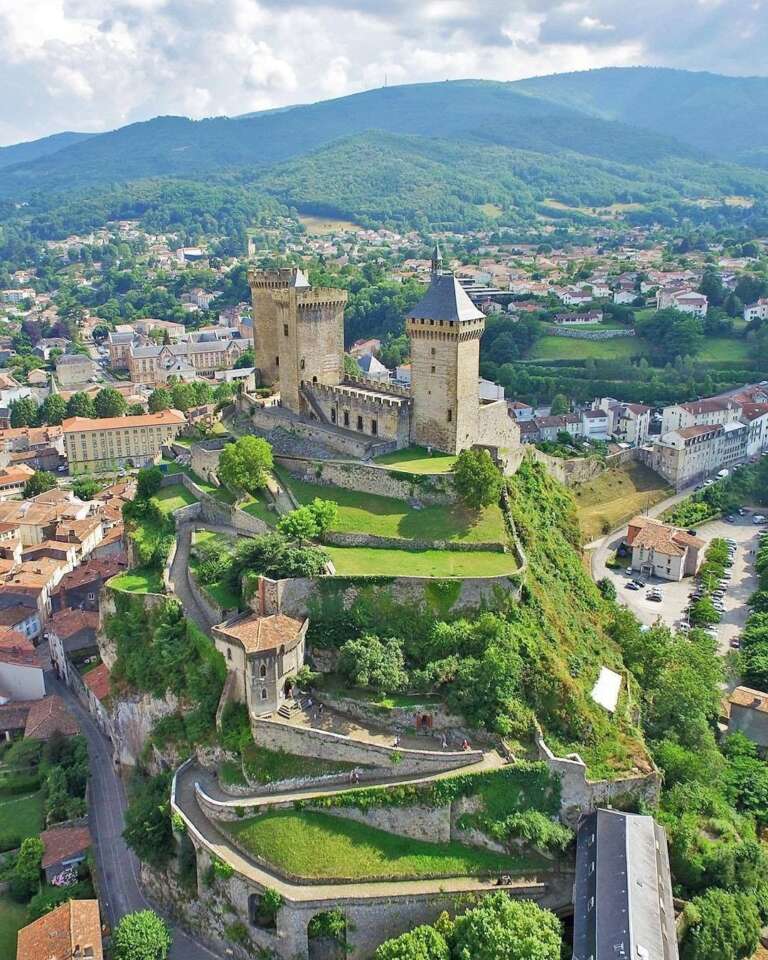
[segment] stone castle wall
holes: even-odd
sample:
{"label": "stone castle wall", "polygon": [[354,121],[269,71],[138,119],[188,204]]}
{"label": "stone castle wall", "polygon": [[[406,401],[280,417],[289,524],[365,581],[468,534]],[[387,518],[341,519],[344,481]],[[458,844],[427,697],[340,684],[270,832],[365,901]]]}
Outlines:
{"label": "stone castle wall", "polygon": [[309,483],[332,486],[355,491],[407,501],[416,500],[425,505],[449,505],[457,502],[459,498],[454,487],[451,474],[441,473],[414,476],[373,464],[331,460],[319,461],[305,458],[276,455],[276,462],[295,476]]}
{"label": "stone castle wall", "polygon": [[367,390],[345,384],[338,385],[304,384],[304,392],[309,396],[326,423],[367,436],[370,442],[392,440],[398,448],[408,446],[410,437],[410,400],[388,394],[383,396],[370,393],[371,385],[366,384]]}

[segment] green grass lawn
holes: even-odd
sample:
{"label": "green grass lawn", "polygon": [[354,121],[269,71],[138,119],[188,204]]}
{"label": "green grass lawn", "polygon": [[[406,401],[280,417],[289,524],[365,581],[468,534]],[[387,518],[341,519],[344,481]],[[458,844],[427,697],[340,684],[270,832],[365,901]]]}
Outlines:
{"label": "green grass lawn", "polygon": [[16,960],[17,934],[19,929],[26,925],[26,919],[27,909],[25,905],[18,904],[6,897],[0,897],[0,960]]}
{"label": "green grass lawn", "polygon": [[435,452],[430,455],[424,447],[412,447],[376,457],[373,462],[378,465],[391,467],[391,469],[407,473],[417,474],[446,473],[451,471],[457,459],[457,456]]}
{"label": "green grass lawn", "polygon": [[249,743],[243,753],[244,766],[251,779],[264,784],[300,777],[316,777],[348,771],[359,765],[338,761],[324,760],[295,755],[281,751],[275,751]]}
{"label": "green grass lawn", "polygon": [[135,568],[112,578],[109,582],[109,586],[125,592],[140,593],[164,593],[161,571],[150,568]]}
{"label": "green grass lawn", "polygon": [[704,338],[702,349],[696,355],[696,360],[713,362],[722,361],[732,361],[741,362],[754,359],[752,347],[748,342],[740,338],[720,337]]}
{"label": "green grass lawn", "polygon": [[224,503],[233,504],[236,499],[235,495],[228,489],[224,487],[215,485],[201,478],[189,467],[174,461],[165,461],[167,469],[166,474],[171,475],[184,473],[203,491]]}
{"label": "green grass lawn", "polygon": [[586,340],[552,336],[545,336],[536,341],[528,356],[529,360],[614,359],[628,359],[632,357],[645,355],[649,353],[648,343],[639,338],[625,337],[599,341]]}
{"label": "green grass lawn", "polygon": [[305,504],[317,497],[335,502],[339,508],[338,521],[332,529],[336,532],[360,532],[374,535],[407,539],[448,540],[470,542],[505,542],[507,538],[500,509],[495,504],[477,511],[468,508],[461,504],[425,507],[419,510],[411,508],[405,501],[334,487],[317,485],[298,480],[280,471],[280,480],[290,488],[299,502]]}
{"label": "green grass lawn", "polygon": [[13,834],[23,838],[31,836],[37,836],[42,828],[43,810],[43,799],[40,791],[19,797],[13,797],[0,801],[0,831],[4,833]]}
{"label": "green grass lawn", "polygon": [[339,547],[327,546],[327,550],[339,575],[354,576],[409,576],[432,577],[483,577],[513,574],[518,566],[512,553],[500,553],[485,551],[461,552],[433,550],[417,551],[355,547]]}
{"label": "green grass lawn", "polygon": [[[219,580],[209,584],[199,584],[202,590],[209,595],[215,604],[225,610],[240,609],[241,599],[239,593],[233,591],[226,581]],[[212,541],[223,542],[234,547],[235,539],[213,531],[202,530],[193,532],[193,545],[201,545]],[[197,574],[199,562],[195,556],[190,556],[190,569],[192,573]]]}
{"label": "green grass lawn", "polygon": [[198,502],[196,497],[181,484],[173,484],[173,485],[162,488],[155,494],[153,498],[162,512],[167,514],[187,505]]}
{"label": "green grass lawn", "polygon": [[620,468],[607,470],[591,481],[575,485],[572,491],[576,500],[578,520],[585,542],[590,542],[603,534],[606,527],[612,530],[636,514],[672,495],[673,491],[661,477],[649,468],[641,464],[631,463]]}
{"label": "green grass lawn", "polygon": [[445,877],[520,872],[541,867],[542,861],[532,858],[514,857],[470,847],[454,842],[443,844],[431,843],[400,837],[368,826],[319,813],[283,811],[245,820],[220,824],[251,852],[280,869],[307,879],[348,878],[354,880],[394,878]]}
{"label": "green grass lawn", "polygon": [[274,526],[278,518],[276,513],[270,510],[264,497],[252,498],[240,503],[239,507],[248,513],[262,520],[271,526]]}

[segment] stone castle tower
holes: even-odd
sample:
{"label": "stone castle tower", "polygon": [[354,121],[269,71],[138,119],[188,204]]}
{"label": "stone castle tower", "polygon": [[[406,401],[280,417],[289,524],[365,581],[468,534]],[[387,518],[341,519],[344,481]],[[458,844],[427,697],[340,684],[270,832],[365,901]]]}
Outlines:
{"label": "stone castle tower", "polygon": [[431,283],[425,295],[406,317],[406,331],[411,341],[411,391],[413,404],[411,428],[411,443],[451,453],[457,453],[472,446],[477,441],[480,411],[478,389],[480,339],[485,327],[484,314],[476,308],[452,273],[443,271],[440,251],[437,244],[433,253]]}
{"label": "stone castle tower", "polygon": [[276,270],[252,270],[247,277],[252,291],[255,364],[261,386],[279,385],[282,405],[295,413],[307,413],[306,402],[301,389],[302,383],[336,386],[343,381],[343,313],[347,298],[346,290],[330,288],[311,288],[306,276],[298,267]]}

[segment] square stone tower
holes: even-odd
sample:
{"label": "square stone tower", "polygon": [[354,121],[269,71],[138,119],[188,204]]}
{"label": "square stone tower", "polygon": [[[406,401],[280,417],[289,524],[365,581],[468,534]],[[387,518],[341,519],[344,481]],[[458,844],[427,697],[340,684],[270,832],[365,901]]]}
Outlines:
{"label": "square stone tower", "polygon": [[279,382],[279,347],[277,309],[273,295],[277,291],[293,288],[309,288],[309,281],[302,271],[297,268],[283,268],[276,270],[248,270],[248,282],[251,290],[253,311],[253,334],[255,361],[258,382],[262,386],[273,386]]}
{"label": "square stone tower", "polygon": [[302,383],[338,386],[343,381],[343,313],[347,298],[346,290],[330,288],[312,289],[305,274],[297,268],[275,270],[250,271],[248,277],[253,299],[255,365],[258,369],[261,384],[267,386],[279,385],[282,405],[295,413],[308,414],[306,399],[302,394]]}
{"label": "square stone tower", "polygon": [[479,345],[486,322],[483,313],[475,307],[452,273],[442,272],[439,251],[436,247],[431,282],[425,296],[406,316],[406,331],[411,341],[411,390],[413,401],[411,432],[411,443],[454,454],[472,446],[477,440],[479,416]]}

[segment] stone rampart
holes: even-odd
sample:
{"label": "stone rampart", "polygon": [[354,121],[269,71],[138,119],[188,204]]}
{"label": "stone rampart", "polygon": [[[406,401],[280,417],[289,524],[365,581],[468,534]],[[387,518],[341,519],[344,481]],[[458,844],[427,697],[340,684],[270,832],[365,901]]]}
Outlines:
{"label": "stone rampart", "polygon": [[391,770],[394,777],[418,774],[426,775],[478,763],[483,757],[483,750],[453,751],[425,751],[393,747],[360,740],[318,729],[288,724],[268,719],[252,718],[251,725],[254,742],[259,746],[297,755],[356,764],[370,765]]}
{"label": "stone rampart", "polygon": [[536,738],[536,746],[540,758],[546,762],[551,772],[561,778],[561,819],[575,829],[582,814],[593,810],[598,806],[622,800],[628,802],[634,799],[642,799],[653,806],[658,802],[661,785],[660,773],[655,769],[648,773],[633,775],[612,780],[588,781],[586,764],[578,754],[570,754],[565,757],[556,757],[549,748],[540,734]]}
{"label": "stone rampart", "polygon": [[414,475],[369,463],[359,463],[329,460],[319,461],[305,458],[276,455],[276,461],[293,475],[309,483],[332,486],[402,500],[415,500],[426,505],[446,505],[456,503],[458,498],[450,473]]}
{"label": "stone rampart", "polygon": [[240,408],[249,415],[253,427],[259,433],[268,435],[277,428],[281,428],[299,438],[318,442],[339,453],[362,459],[370,454],[373,448],[380,453],[392,448],[392,444],[373,444],[371,438],[363,435],[359,437],[330,425],[325,425],[315,421],[311,422],[306,421],[279,406],[261,407],[253,403],[243,402]]}
{"label": "stone rampart", "polygon": [[566,459],[551,456],[532,446],[527,446],[526,452],[544,465],[547,470],[555,479],[569,487],[592,480],[607,470],[618,467],[628,462],[640,461],[642,457],[642,451],[637,448],[629,448],[625,450],[621,450],[604,458],[597,457],[573,458]]}

